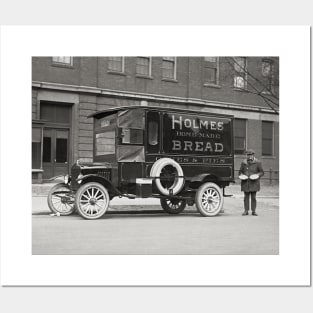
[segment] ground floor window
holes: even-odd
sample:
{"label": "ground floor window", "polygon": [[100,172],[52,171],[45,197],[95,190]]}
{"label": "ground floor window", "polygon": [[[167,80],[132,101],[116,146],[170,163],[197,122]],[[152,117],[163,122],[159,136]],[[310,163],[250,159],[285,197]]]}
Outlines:
{"label": "ground floor window", "polygon": [[42,128],[33,127],[32,130],[32,168],[35,169],[41,169],[42,167],[41,157],[42,145]]}
{"label": "ground floor window", "polygon": [[234,150],[235,154],[244,154],[244,153],[246,149],[246,141],[247,143],[246,136],[246,132],[247,134],[246,127],[247,121],[244,119],[234,119]]}
{"label": "ground floor window", "polygon": [[265,156],[273,156],[273,122],[269,121],[262,121],[262,155]]}

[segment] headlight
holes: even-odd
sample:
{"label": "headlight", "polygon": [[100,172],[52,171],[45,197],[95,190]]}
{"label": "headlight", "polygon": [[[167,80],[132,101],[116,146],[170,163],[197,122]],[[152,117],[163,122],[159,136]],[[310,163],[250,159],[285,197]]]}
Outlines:
{"label": "headlight", "polygon": [[65,185],[66,183],[67,185],[70,181],[70,179],[69,175],[65,175],[64,178]]}
{"label": "headlight", "polygon": [[80,184],[82,180],[83,175],[81,174],[79,174],[77,178],[77,182]]}

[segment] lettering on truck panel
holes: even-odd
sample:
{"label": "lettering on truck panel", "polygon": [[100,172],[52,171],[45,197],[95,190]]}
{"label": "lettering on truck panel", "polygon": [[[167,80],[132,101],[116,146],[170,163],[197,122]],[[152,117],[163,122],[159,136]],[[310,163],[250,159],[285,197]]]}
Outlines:
{"label": "lettering on truck panel", "polygon": [[167,114],[164,116],[165,134],[167,140],[164,145],[164,151],[169,152],[187,154],[193,153],[203,155],[231,154],[231,139],[230,120],[226,118],[212,117],[192,117],[181,114],[172,114]]}

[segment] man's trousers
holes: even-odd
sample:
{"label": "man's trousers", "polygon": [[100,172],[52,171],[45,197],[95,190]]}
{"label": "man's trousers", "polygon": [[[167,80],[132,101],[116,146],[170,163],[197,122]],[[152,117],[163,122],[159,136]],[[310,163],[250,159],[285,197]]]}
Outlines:
{"label": "man's trousers", "polygon": [[256,192],[244,192],[244,208],[245,212],[248,212],[249,210],[250,194],[251,196],[251,208],[252,212],[255,212],[256,208]]}

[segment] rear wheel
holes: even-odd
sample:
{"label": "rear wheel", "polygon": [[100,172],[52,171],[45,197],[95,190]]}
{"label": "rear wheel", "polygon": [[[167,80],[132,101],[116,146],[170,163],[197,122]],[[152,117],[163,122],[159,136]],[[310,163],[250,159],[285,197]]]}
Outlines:
{"label": "rear wheel", "polygon": [[165,212],[166,212],[169,214],[178,214],[182,212],[185,209],[186,205],[186,200],[176,199],[169,199],[161,198],[160,201],[161,205]]}
{"label": "rear wheel", "polygon": [[75,210],[74,201],[74,195],[70,189],[69,186],[64,183],[60,183],[58,184],[57,184],[51,188],[48,194],[47,200],[49,208],[53,213],[60,213],[60,215],[64,216],[72,214]]}
{"label": "rear wheel", "polygon": [[222,192],[220,188],[217,184],[210,182],[202,184],[197,191],[195,199],[196,205],[201,215],[206,217],[209,216],[214,216],[220,213],[223,207],[223,202],[224,200]]}
{"label": "rear wheel", "polygon": [[83,218],[91,220],[101,218],[107,211],[110,199],[107,189],[103,186],[101,184],[97,183],[90,182],[80,187],[76,194],[75,201],[76,206],[78,212]]}

